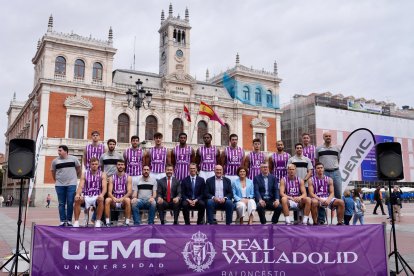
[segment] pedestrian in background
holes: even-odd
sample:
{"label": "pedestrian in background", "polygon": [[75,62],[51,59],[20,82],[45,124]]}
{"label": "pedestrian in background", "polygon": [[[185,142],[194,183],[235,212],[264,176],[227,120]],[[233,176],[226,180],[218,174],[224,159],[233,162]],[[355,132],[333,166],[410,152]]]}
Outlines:
{"label": "pedestrian in background", "polygon": [[352,197],[351,196],[351,191],[348,189],[344,191],[344,194],[343,199],[345,204],[344,223],[345,225],[349,225],[349,223],[354,213],[354,201]]}
{"label": "pedestrian in background", "polygon": [[51,196],[52,195],[48,194],[46,199],[47,205],[44,207],[49,208],[50,207],[51,197]]}

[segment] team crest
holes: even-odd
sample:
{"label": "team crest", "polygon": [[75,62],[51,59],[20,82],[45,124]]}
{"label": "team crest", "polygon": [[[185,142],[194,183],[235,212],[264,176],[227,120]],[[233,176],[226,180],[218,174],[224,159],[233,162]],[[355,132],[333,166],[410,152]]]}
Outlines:
{"label": "team crest", "polygon": [[212,243],[207,240],[207,236],[199,231],[192,235],[191,241],[187,242],[184,249],[182,253],[185,262],[189,269],[191,269],[195,272],[202,272],[210,267],[216,254],[215,250]]}

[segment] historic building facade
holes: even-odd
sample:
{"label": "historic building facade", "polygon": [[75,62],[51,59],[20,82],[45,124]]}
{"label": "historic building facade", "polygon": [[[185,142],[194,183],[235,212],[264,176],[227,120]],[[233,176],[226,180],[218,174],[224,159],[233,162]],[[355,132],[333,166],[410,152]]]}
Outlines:
{"label": "historic building facade", "polygon": [[[167,16],[162,11],[161,18],[159,56],[159,73],[154,73],[131,70],[113,69],[113,63],[117,50],[113,46],[113,32],[110,28],[107,40],[99,40],[88,37],[83,37],[73,33],[68,34],[55,32],[52,15],[49,19],[47,33],[39,40],[37,50],[32,61],[34,65],[34,86],[26,102],[20,102],[13,98],[8,113],[8,128],[6,134],[6,157],[8,153],[8,141],[14,138],[27,138],[36,140],[37,130],[43,124],[45,137],[42,150],[39,155],[36,186],[32,202],[43,202],[47,193],[55,192],[50,170],[51,162],[57,155],[57,147],[61,144],[69,145],[70,153],[82,160],[83,151],[93,130],[99,130],[103,141],[114,138],[119,142],[117,150],[121,151],[128,146],[130,136],[137,133],[137,111],[128,106],[126,95],[127,89],[135,89],[135,82],[140,78],[145,89],[151,91],[153,98],[149,109],[141,109],[139,116],[139,132],[141,140],[149,140],[146,146],[151,146],[152,134],[157,131],[163,133],[166,146],[171,147],[176,144],[178,133],[182,131],[188,133],[190,143],[196,147],[202,143],[202,135],[206,132],[212,133],[214,145],[227,146],[229,133],[239,134],[239,144],[250,151],[252,139],[256,137],[262,138],[264,151],[274,151],[276,142],[281,137],[279,100],[279,85],[281,81],[277,74],[276,63],[273,72],[248,68],[240,64],[240,59],[237,54],[235,66],[224,73],[212,78],[206,72],[206,81],[199,81],[190,75],[190,63],[191,29],[188,9],[183,18],[173,16],[173,9],[171,4]],[[197,115],[200,101],[204,101],[212,107],[221,119],[225,122],[224,126]],[[11,193],[16,196],[18,187],[13,181],[4,176],[3,194]],[[187,122],[183,116],[184,103],[190,109],[192,123]]]}

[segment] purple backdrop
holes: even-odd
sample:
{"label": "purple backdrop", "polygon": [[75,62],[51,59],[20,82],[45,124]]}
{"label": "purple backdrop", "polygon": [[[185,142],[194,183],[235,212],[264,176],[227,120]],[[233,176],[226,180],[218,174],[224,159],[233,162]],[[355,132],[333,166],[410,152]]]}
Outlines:
{"label": "purple backdrop", "polygon": [[149,226],[105,228],[69,228],[35,225],[34,229],[32,257],[32,275],[119,275],[123,273],[139,275],[207,275],[236,276],[251,275],[258,276],[283,275],[329,275],[387,275],[387,257],[384,239],[384,230],[382,225],[341,226],[288,226],[282,225],[226,226],[222,225],[214,226]]}

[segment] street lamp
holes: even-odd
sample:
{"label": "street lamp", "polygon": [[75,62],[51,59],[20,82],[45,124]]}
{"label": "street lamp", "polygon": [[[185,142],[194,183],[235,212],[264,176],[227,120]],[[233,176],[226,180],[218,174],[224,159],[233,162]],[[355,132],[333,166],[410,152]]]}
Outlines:
{"label": "street lamp", "polygon": [[142,86],[143,82],[138,79],[136,82],[136,88],[134,92],[129,89],[126,91],[128,106],[131,108],[135,108],[137,111],[137,128],[136,135],[139,136],[139,111],[142,106],[144,109],[148,109],[152,100],[152,93],[148,90],[149,91],[144,90]]}

